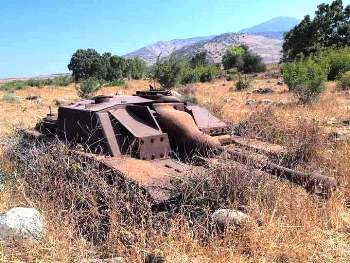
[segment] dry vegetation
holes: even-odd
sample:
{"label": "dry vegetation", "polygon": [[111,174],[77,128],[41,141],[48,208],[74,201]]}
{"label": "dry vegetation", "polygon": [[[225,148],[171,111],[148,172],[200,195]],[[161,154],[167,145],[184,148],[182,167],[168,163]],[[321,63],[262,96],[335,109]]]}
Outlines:
{"label": "dry vegetation", "polygon": [[[134,187],[126,192],[120,190],[121,183],[116,181],[112,187],[103,178],[108,175],[108,171],[97,171],[93,164],[81,165],[86,162],[67,155],[65,145],[53,144],[48,150],[39,145],[27,145],[18,149],[18,139],[13,136],[13,127],[31,127],[48,112],[49,105],[56,111],[55,100],[77,100],[75,86],[34,88],[16,91],[17,96],[39,95],[42,99],[38,101],[23,100],[12,103],[0,100],[0,145],[3,149],[0,167],[9,177],[9,182],[0,194],[0,211],[19,205],[30,205],[39,209],[46,219],[47,237],[40,243],[11,244],[7,243],[0,246],[0,256],[6,261],[45,262],[76,262],[88,258],[123,256],[130,262],[142,262],[147,253],[157,253],[163,255],[167,262],[350,262],[350,212],[346,206],[350,180],[350,143],[345,140],[334,140],[329,131],[346,133],[347,129],[339,126],[338,122],[350,119],[350,94],[336,90],[336,83],[327,83],[327,89],[317,102],[307,106],[299,105],[294,97],[288,92],[287,87],[278,85],[278,79],[256,77],[251,89],[239,92],[233,90],[234,81],[216,80],[212,83],[196,84],[186,90],[197,97],[198,101],[229,122],[242,124],[236,129],[242,134],[285,145],[296,152],[295,167],[302,170],[318,170],[337,178],[340,186],[330,199],[325,201],[308,194],[302,189],[281,181],[266,178],[257,185],[249,179],[249,172],[243,172],[228,161],[224,164],[213,167],[191,181],[180,181],[179,185],[186,194],[179,209],[156,213],[150,209],[149,204]],[[240,208],[260,223],[248,225],[238,230],[228,229],[223,234],[216,231],[207,219],[213,208]],[[114,94],[118,91],[128,94],[148,86],[149,81],[129,81],[126,88],[107,87],[100,90],[98,94]],[[252,92],[259,87],[273,89],[274,93],[261,95]],[[109,234],[103,237],[100,230],[106,227],[103,223],[104,217],[109,218]],[[16,168],[16,164],[8,157],[15,155],[21,158],[21,166]],[[94,242],[88,242],[85,232],[92,233]],[[11,154],[3,150],[12,144]]]}

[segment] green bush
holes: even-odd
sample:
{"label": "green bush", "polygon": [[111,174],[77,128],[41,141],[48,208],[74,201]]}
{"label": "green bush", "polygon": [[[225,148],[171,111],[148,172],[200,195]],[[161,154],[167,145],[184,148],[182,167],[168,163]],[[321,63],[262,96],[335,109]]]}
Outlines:
{"label": "green bush", "polygon": [[288,86],[290,91],[296,94],[301,102],[307,103],[318,97],[320,93],[322,93],[324,89],[324,85],[327,78],[327,73],[324,67],[313,60],[309,58],[305,61],[299,61],[295,62],[287,63],[282,66],[282,74],[285,82]]}
{"label": "green bush", "polygon": [[0,90],[10,91],[15,90],[19,90],[24,89],[28,87],[28,84],[24,81],[21,80],[17,81],[13,81],[1,84],[0,86]]}
{"label": "green bush", "polygon": [[192,68],[200,67],[205,66],[207,66],[209,63],[207,57],[207,51],[202,51],[197,53],[190,59],[189,63]]}
{"label": "green bush", "polygon": [[344,90],[349,90],[350,88],[350,71],[348,71],[344,73],[338,78],[338,87]]}
{"label": "green bush", "polygon": [[200,66],[193,69],[191,68],[186,68],[183,74],[181,83],[184,84],[199,82],[199,81],[204,82],[209,82],[216,78],[220,75],[221,71],[216,65],[212,64],[211,65],[205,66]]}
{"label": "green bush", "polygon": [[142,59],[138,57],[134,57],[136,58],[126,59],[124,72],[124,76],[128,78],[129,79],[143,79],[147,73],[148,70],[146,62]]}
{"label": "green bush", "polygon": [[13,103],[18,102],[20,101],[20,97],[16,96],[14,93],[7,93],[3,95],[2,100],[5,101],[9,103]]}
{"label": "green bush", "polygon": [[323,66],[328,72],[328,80],[334,80],[338,77],[343,73],[350,71],[350,47],[346,47],[344,48],[330,48],[324,49],[311,56],[318,64]]}
{"label": "green bush", "polygon": [[226,51],[222,59],[222,63],[225,70],[229,69],[236,68],[241,72],[248,73],[255,73],[262,72],[266,71],[266,67],[262,60],[262,58],[258,55],[254,54],[249,51],[247,46],[242,45],[238,46],[229,47]]}
{"label": "green bush", "polygon": [[266,71],[266,66],[263,62],[261,57],[259,55],[253,54],[247,51],[242,57],[243,62],[242,64],[238,66],[238,70],[243,72],[246,73],[255,73],[262,72]]}
{"label": "green bush", "polygon": [[71,84],[72,82],[73,84],[73,78],[70,76],[59,76],[52,79],[52,85],[59,86],[67,86]]}
{"label": "green bush", "polygon": [[93,96],[101,87],[101,82],[95,79],[93,79],[89,78],[91,79],[82,80],[77,88],[78,96],[82,98],[89,98]]}
{"label": "green bush", "polygon": [[40,88],[46,86],[52,85],[59,86],[67,86],[73,82],[73,78],[70,76],[59,76],[59,77],[43,79],[36,79],[34,78],[26,80],[21,80],[8,82],[1,85],[0,86],[0,90],[4,90],[8,91],[24,89],[30,87],[36,87]]}
{"label": "green bush", "polygon": [[238,74],[236,73],[228,73],[226,76],[226,80],[229,81],[234,81],[238,79]]}
{"label": "green bush", "polygon": [[243,90],[250,88],[252,80],[246,75],[243,75],[243,77],[240,73],[238,76],[238,80],[236,84],[235,83],[236,90],[240,91]]}
{"label": "green bush", "polygon": [[242,56],[247,52],[248,48],[248,47],[243,45],[241,46],[232,46],[228,48],[222,58],[222,63],[224,67],[225,70],[236,67],[242,63]]}
{"label": "green bush", "polygon": [[199,67],[195,68],[195,70],[197,73],[201,82],[209,82],[216,78],[220,75],[220,69],[214,65],[209,65],[207,66]]}
{"label": "green bush", "polygon": [[167,58],[162,58],[158,57],[156,62],[151,71],[151,77],[160,83],[163,88],[169,89],[181,83],[186,72],[190,68],[186,60],[177,56],[174,52]]}
{"label": "green bush", "polygon": [[187,68],[183,74],[183,76],[181,82],[183,84],[195,83],[200,81],[200,76],[198,71],[194,69],[190,68]]}

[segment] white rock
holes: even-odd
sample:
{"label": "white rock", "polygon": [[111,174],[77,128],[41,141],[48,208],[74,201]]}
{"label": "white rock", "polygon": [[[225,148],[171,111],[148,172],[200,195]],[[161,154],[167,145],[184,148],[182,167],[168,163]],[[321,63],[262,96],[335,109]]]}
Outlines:
{"label": "white rock", "polygon": [[0,215],[0,240],[17,239],[23,239],[30,238],[38,240],[43,237],[44,228],[43,219],[39,211],[33,208],[15,207]]}
{"label": "white rock", "polygon": [[236,227],[239,227],[244,223],[250,220],[250,217],[246,214],[242,212],[232,209],[219,209],[214,212],[211,217],[214,222],[221,226],[232,225]]}
{"label": "white rock", "polygon": [[100,259],[90,259],[82,260],[81,263],[126,263],[126,260],[122,257],[114,257],[116,258]]}

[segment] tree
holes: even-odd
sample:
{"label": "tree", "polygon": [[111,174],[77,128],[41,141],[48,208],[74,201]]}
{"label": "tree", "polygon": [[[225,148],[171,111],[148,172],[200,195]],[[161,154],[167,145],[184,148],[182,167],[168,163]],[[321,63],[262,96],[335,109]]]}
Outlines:
{"label": "tree", "polygon": [[350,41],[350,5],[344,8],[343,5],[342,0],[336,0],[329,4],[323,4],[319,5],[315,13],[315,17],[311,20],[309,15],[305,16],[301,23],[284,35],[283,54],[282,61],[290,61],[300,57],[305,57],[312,53],[313,53],[324,47],[334,46],[339,47],[349,45]]}
{"label": "tree", "polygon": [[248,48],[247,46],[243,45],[239,46],[232,46],[228,48],[222,58],[222,63],[224,67],[225,70],[232,68],[237,67],[243,63],[242,58],[243,55],[247,52]]}
{"label": "tree", "polygon": [[256,54],[252,54],[251,52],[247,51],[244,55],[243,53],[242,59],[243,63],[240,63],[238,66],[238,70],[243,72],[246,73],[252,73],[263,72],[266,70],[266,66],[263,62],[261,57],[260,56]]}
{"label": "tree", "polygon": [[233,46],[227,49],[222,59],[222,63],[225,69],[237,68],[239,72],[240,71],[246,73],[253,73],[265,71],[266,67],[262,60],[261,56],[251,53],[248,49],[248,47],[244,45],[238,46]]}
{"label": "tree", "polygon": [[124,77],[124,73],[126,68],[126,59],[120,56],[114,55],[109,58],[109,65],[110,65],[107,76],[107,80],[111,81],[113,80],[120,79]]}
{"label": "tree", "polygon": [[207,59],[207,51],[203,51],[196,53],[190,60],[190,66],[193,68],[207,66],[209,63]]}
{"label": "tree", "polygon": [[163,87],[168,89],[175,86],[180,83],[185,72],[189,68],[188,63],[184,59],[177,56],[174,51],[168,58],[162,58],[158,57],[156,62],[152,69],[152,77],[160,83]]}
{"label": "tree", "polygon": [[147,66],[146,62],[142,59],[138,57],[134,57],[136,58],[127,59],[125,62],[125,65],[124,76],[130,79],[142,79],[146,74],[147,70]]}
{"label": "tree", "polygon": [[107,71],[105,63],[100,54],[96,50],[92,49],[78,49],[72,56],[69,64],[68,69],[72,71],[72,75],[75,81],[82,79],[92,78],[101,79],[105,79]]}
{"label": "tree", "polygon": [[310,57],[305,60],[301,61],[292,62],[283,64],[282,69],[282,73],[285,83],[287,84],[290,91],[296,94],[299,99],[301,103],[308,103],[317,98],[324,90],[324,85],[327,78],[327,73],[325,69]]}

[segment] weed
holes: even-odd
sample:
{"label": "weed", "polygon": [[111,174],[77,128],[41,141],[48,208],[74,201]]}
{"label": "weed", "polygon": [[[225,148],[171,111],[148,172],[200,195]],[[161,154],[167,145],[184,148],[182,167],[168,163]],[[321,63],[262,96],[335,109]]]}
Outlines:
{"label": "weed", "polygon": [[20,101],[20,97],[17,96],[13,93],[7,93],[3,95],[2,100],[7,102],[10,103],[16,103]]}
{"label": "weed", "polygon": [[245,75],[241,76],[243,75],[238,75],[238,80],[236,84],[235,83],[236,90],[240,91],[243,90],[250,88],[252,81],[249,77],[250,76]]}

